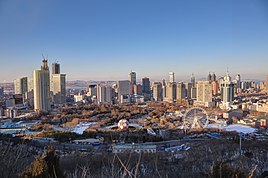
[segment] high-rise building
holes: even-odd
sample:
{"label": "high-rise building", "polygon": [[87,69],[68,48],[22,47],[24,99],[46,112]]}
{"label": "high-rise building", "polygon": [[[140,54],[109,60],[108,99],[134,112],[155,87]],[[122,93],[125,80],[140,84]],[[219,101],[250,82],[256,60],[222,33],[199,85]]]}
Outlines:
{"label": "high-rise building", "polygon": [[128,80],[121,80],[123,81],[118,81],[117,86],[118,97],[118,101],[119,103],[123,103],[130,102],[130,81]]}
{"label": "high-rise building", "polygon": [[93,96],[97,96],[97,85],[95,84],[90,84],[88,87],[88,94],[86,95],[93,97]]}
{"label": "high-rise building", "polygon": [[211,82],[212,86],[212,92],[214,96],[218,94],[218,89],[219,91],[218,87],[219,89],[217,81],[213,81]]}
{"label": "high-rise building", "polygon": [[180,83],[177,83],[176,98],[178,100],[185,99],[186,95],[186,87],[184,83],[183,82],[179,82]]}
{"label": "high-rise building", "polygon": [[110,86],[106,86],[99,84],[97,86],[97,100],[99,104],[102,103],[107,104],[111,104],[112,102],[112,95],[113,97],[112,91],[112,87]]}
{"label": "high-rise building", "polygon": [[173,83],[174,81],[175,83],[175,76],[174,72],[169,72],[169,82]]}
{"label": "high-rise building", "polygon": [[155,101],[162,101],[163,99],[162,86],[161,82],[154,82],[153,85],[153,97]]}
{"label": "high-rise building", "polygon": [[212,81],[216,81],[216,76],[214,72],[212,76]]}
{"label": "high-rise building", "polygon": [[191,99],[193,97],[191,95],[192,83],[185,83],[185,85],[186,95],[188,99]]}
{"label": "high-rise building", "polygon": [[52,99],[54,104],[64,104],[66,101],[66,75],[64,74],[52,74],[51,81],[51,89],[53,96],[53,98]]}
{"label": "high-rise building", "polygon": [[268,93],[268,74],[266,77],[266,90]]}
{"label": "high-rise building", "polygon": [[174,82],[167,82],[166,87],[166,94],[165,101],[172,102],[176,99],[176,83]]}
{"label": "high-rise building", "polygon": [[203,104],[208,107],[212,105],[212,86],[211,82],[207,81],[199,81],[198,80],[196,89],[197,91],[197,99],[196,101]]}
{"label": "high-rise building", "polygon": [[195,87],[196,84],[195,79],[194,73],[192,73],[191,80],[192,87]]}
{"label": "high-rise building", "polygon": [[142,78],[142,92],[144,97],[144,101],[149,101],[151,98],[151,93],[150,82],[149,78],[145,77],[146,78]]}
{"label": "high-rise building", "polygon": [[27,77],[22,77],[24,78],[19,78],[14,80],[14,86],[15,94],[21,94],[25,100],[25,97],[28,90],[28,82]]}
{"label": "high-rise building", "polygon": [[234,98],[234,85],[231,80],[231,76],[230,78],[228,71],[225,76],[223,82],[221,84],[221,92],[222,106],[220,106],[224,109],[228,109],[233,102]]}
{"label": "high-rise building", "polygon": [[142,85],[141,84],[137,84],[133,86],[134,95],[142,95]]}
{"label": "high-rise building", "polygon": [[60,64],[56,63],[53,63],[52,66],[52,74],[60,74]]}
{"label": "high-rise building", "polygon": [[60,64],[56,63],[53,63],[52,65],[52,69],[51,86],[51,91],[53,95],[52,100],[54,104],[64,104],[66,101],[66,74],[60,74]]}
{"label": "high-rise building", "polygon": [[35,111],[46,111],[50,110],[51,107],[50,102],[50,82],[49,69],[48,64],[46,59],[42,60],[43,64],[41,67],[41,70],[34,70],[33,74],[34,88],[34,107]]}
{"label": "high-rise building", "polygon": [[128,78],[129,76],[130,86],[130,94],[133,95],[134,93],[134,87],[136,84],[136,72],[132,71],[130,72]]}
{"label": "high-rise building", "polygon": [[1,99],[4,95],[4,88],[2,87],[0,87],[0,97]]}
{"label": "high-rise building", "polygon": [[150,89],[150,82],[149,78],[145,77],[146,78],[142,78],[142,93],[145,94],[150,94],[151,90]]}
{"label": "high-rise building", "polygon": [[132,71],[129,73],[129,78],[130,84],[135,85],[136,83],[136,72]]}
{"label": "high-rise building", "polygon": [[210,71],[207,79],[207,81],[212,81],[212,74],[211,76]]}

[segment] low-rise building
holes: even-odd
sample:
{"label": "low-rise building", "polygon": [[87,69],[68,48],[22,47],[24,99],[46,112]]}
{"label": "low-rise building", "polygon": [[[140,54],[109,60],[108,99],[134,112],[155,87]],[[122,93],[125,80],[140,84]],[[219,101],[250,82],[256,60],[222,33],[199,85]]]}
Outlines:
{"label": "low-rise building", "polygon": [[149,145],[133,144],[125,144],[121,145],[113,145],[112,148],[112,152],[115,153],[155,153],[156,151],[156,145]]}

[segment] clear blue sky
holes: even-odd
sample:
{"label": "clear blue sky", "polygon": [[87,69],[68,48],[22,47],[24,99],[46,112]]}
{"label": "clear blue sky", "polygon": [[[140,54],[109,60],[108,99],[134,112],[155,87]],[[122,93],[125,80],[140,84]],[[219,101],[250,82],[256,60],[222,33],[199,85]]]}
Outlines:
{"label": "clear blue sky", "polygon": [[137,72],[138,78],[147,76],[153,79],[167,78],[168,71],[174,71],[178,80],[188,78],[193,71],[197,77],[206,77],[210,71],[220,75],[224,74],[228,65],[231,74],[241,73],[242,78],[263,78],[268,72],[268,1],[264,0],[139,0],[80,0],[76,1],[58,0],[0,0],[0,83],[4,80],[11,81],[18,77],[31,76],[33,69],[40,69],[42,54],[48,55],[50,65],[56,59],[61,63],[62,71],[67,74],[68,80],[80,79],[87,80],[109,80],[126,79],[128,73],[131,69]]}

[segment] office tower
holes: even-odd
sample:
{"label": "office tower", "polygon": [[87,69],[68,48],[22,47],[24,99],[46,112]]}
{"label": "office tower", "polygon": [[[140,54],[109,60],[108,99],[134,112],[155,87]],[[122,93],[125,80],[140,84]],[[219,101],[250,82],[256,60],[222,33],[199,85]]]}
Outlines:
{"label": "office tower", "polygon": [[266,77],[266,90],[268,93],[268,74]]}
{"label": "office tower", "polygon": [[212,81],[212,75],[209,73],[207,80],[208,81]]}
{"label": "office tower", "polygon": [[192,83],[185,83],[186,96],[189,100],[190,99],[193,97],[191,95]]}
{"label": "office tower", "polygon": [[197,98],[197,94],[196,83],[194,73],[192,73],[191,82],[192,86],[191,91],[191,97],[192,99],[196,99]]}
{"label": "office tower", "polygon": [[64,104],[66,101],[66,75],[64,74],[52,74],[51,81],[51,90],[53,95],[52,99],[54,104]]}
{"label": "office tower", "polygon": [[28,90],[28,82],[27,77],[22,77],[24,78],[19,78],[14,80],[14,86],[15,94],[20,94],[25,95],[25,94]]}
{"label": "office tower", "polygon": [[150,82],[149,78],[145,77],[146,78],[142,78],[142,93],[145,94],[150,94],[151,90],[150,92]]}
{"label": "office tower", "polygon": [[165,99],[166,97],[166,82],[164,78],[162,81],[162,96],[163,94],[162,98]]}
{"label": "office tower", "polygon": [[160,82],[154,82],[153,85],[153,97],[155,101],[162,101],[163,100],[162,85]]}
{"label": "office tower", "polygon": [[88,93],[87,95],[92,97],[93,96],[97,96],[97,85],[95,84],[91,84],[87,87]]}
{"label": "office tower", "polygon": [[142,78],[142,92],[144,97],[144,101],[149,101],[151,98],[151,93],[150,82],[149,78],[145,77],[146,78]]}
{"label": "office tower", "polygon": [[166,85],[166,96],[165,101],[173,102],[176,98],[176,83],[174,82],[168,82]]}
{"label": "office tower", "polygon": [[142,95],[142,85],[140,84],[136,84],[136,86],[135,84],[133,88],[135,89],[133,89],[134,93],[134,95]]}
{"label": "office tower", "polygon": [[66,74],[61,74],[60,71],[60,64],[56,63],[53,63],[52,65],[52,69],[51,86],[51,91],[53,95],[52,100],[54,104],[64,104],[66,101]]}
{"label": "office tower", "polygon": [[197,88],[196,87],[192,87],[191,90],[191,97],[192,99],[196,99],[197,97]]}
{"label": "office tower", "polygon": [[186,95],[186,87],[184,83],[183,82],[179,82],[180,83],[177,83],[176,98],[178,100],[185,99]]}
{"label": "office tower", "polygon": [[197,100],[196,100],[197,102],[202,104],[208,107],[210,107],[212,104],[212,86],[211,82],[207,81],[198,81],[197,84],[196,90],[197,96]]}
{"label": "office tower", "polygon": [[221,84],[221,91],[222,107],[224,109],[228,109],[233,102],[234,98],[234,85],[231,81],[231,76],[230,78],[229,74],[227,70],[226,76],[224,78],[223,82]]}
{"label": "office tower", "polygon": [[214,96],[218,94],[218,91],[219,89],[217,81],[213,81],[211,82],[212,86],[212,93]]}
{"label": "office tower", "polygon": [[216,81],[216,76],[214,72],[212,76],[212,81]]}
{"label": "office tower", "polygon": [[102,103],[107,104],[111,104],[112,102],[113,94],[113,90],[111,86],[109,86],[98,84],[97,87],[97,98],[98,104]]}
{"label": "office tower", "polygon": [[118,81],[117,85],[118,97],[118,101],[119,103],[123,103],[130,102],[130,81],[128,80],[121,80],[123,81]]}
{"label": "office tower", "polygon": [[106,90],[105,86],[103,86],[99,84],[97,86],[97,98],[98,104],[103,103],[105,103],[106,99]]}
{"label": "office tower", "polygon": [[129,78],[130,84],[135,85],[136,83],[136,72],[132,71],[129,73]]}
{"label": "office tower", "polygon": [[194,73],[192,73],[191,80],[192,87],[195,87],[196,83],[195,82],[195,78]]}
{"label": "office tower", "polygon": [[136,85],[136,72],[132,71],[130,72],[128,78],[129,76],[130,86],[130,94],[133,95],[134,93],[134,85]]}
{"label": "office tower", "polygon": [[41,67],[41,70],[34,70],[33,72],[34,90],[34,107],[35,111],[46,111],[50,110],[50,82],[49,69],[48,64],[46,59],[42,60],[43,64]]}
{"label": "office tower", "polygon": [[169,72],[169,82],[173,83],[174,81],[175,83],[175,76],[174,72]]}
{"label": "office tower", "polygon": [[56,63],[53,63],[52,66],[52,74],[60,74],[60,64]]}
{"label": "office tower", "polygon": [[2,87],[0,87],[0,97],[1,99],[4,95],[4,88]]}

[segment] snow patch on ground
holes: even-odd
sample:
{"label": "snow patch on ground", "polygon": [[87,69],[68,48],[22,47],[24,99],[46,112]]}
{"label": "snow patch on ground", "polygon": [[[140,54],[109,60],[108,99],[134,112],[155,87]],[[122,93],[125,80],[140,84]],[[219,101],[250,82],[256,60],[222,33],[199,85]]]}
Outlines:
{"label": "snow patch on ground", "polygon": [[92,125],[96,122],[80,122],[80,123],[76,125],[76,126],[72,131],[72,132],[82,135],[84,131],[90,127],[92,126],[90,125]]}
{"label": "snow patch on ground", "polygon": [[244,133],[244,134],[253,133],[257,131],[258,130],[252,127],[243,125],[235,124],[230,125],[226,126],[222,126],[217,124],[210,124],[206,127],[211,128],[215,128],[222,129],[228,131],[234,131]]}

